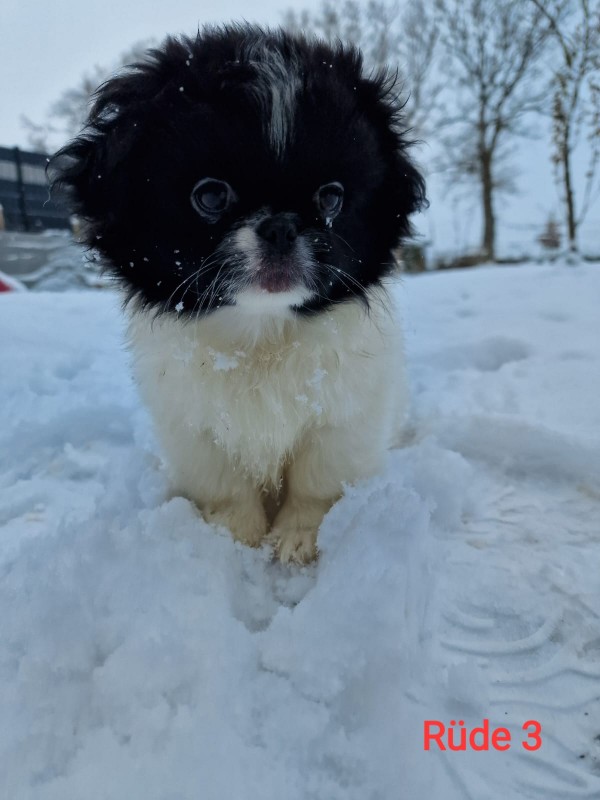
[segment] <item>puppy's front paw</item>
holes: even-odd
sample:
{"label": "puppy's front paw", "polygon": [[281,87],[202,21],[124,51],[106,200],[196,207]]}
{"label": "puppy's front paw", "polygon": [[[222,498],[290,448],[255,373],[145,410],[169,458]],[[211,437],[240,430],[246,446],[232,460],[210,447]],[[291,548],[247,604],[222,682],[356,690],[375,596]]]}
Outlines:
{"label": "puppy's front paw", "polygon": [[267,533],[268,524],[264,510],[261,506],[250,506],[233,502],[222,502],[214,506],[204,506],[203,515],[208,523],[225,526],[232,534],[234,539],[252,547],[259,547]]}
{"label": "puppy's front paw", "polygon": [[287,528],[281,528],[277,526],[273,530],[269,538],[273,541],[275,554],[282,563],[306,564],[316,559],[318,552],[316,543],[318,530],[315,526],[299,528],[295,527]]}
{"label": "puppy's front paw", "polygon": [[297,499],[285,503],[276,518],[268,540],[273,543],[275,555],[284,563],[306,564],[316,559],[318,554],[317,537],[319,526],[332,501],[309,499],[302,501]]}

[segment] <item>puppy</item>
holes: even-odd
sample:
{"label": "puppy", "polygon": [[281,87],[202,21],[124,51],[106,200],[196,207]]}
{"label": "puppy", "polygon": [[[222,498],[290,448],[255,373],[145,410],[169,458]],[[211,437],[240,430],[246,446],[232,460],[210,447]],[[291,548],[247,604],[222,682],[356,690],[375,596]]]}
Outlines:
{"label": "puppy", "polygon": [[408,156],[395,84],[386,74],[365,75],[358,50],[247,25],[203,29],[195,38],[168,38],[164,45],[99,88],[84,132],[55,156],[50,165],[52,183],[68,191],[73,209],[86,221],[85,236],[125,292],[134,373],[172,470],[174,490],[195,502],[207,521],[226,526],[236,539],[256,547],[268,537],[282,562],[307,562],[315,557],[319,523],[347,484],[378,472],[406,406],[400,335],[384,285],[393,268],[393,251],[410,231],[408,217],[424,203],[424,183]]}

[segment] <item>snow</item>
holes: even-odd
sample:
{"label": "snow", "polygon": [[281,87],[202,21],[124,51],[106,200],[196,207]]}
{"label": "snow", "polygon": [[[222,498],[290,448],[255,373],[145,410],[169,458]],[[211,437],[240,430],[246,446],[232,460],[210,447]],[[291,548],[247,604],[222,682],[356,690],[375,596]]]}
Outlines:
{"label": "snow", "polygon": [[238,367],[240,363],[239,359],[245,356],[241,351],[236,351],[236,358],[209,348],[208,351],[210,356],[213,360],[213,369],[216,371],[229,371]]}
{"label": "snow", "polygon": [[[0,796],[17,800],[282,800],[395,800],[600,797],[600,356],[599,349],[600,267],[554,265],[475,269],[405,278],[398,290],[404,315],[414,408],[406,446],[391,453],[385,474],[348,490],[322,523],[320,562],[308,569],[285,568],[205,524],[188,501],[172,496],[149,421],[129,377],[118,299],[112,292],[6,293],[0,297],[0,404],[5,416],[0,435]],[[486,718],[511,730],[513,745],[507,752],[423,752],[423,721],[460,719],[472,728]],[[523,749],[521,725],[532,718],[541,722],[543,746],[532,753]]]}

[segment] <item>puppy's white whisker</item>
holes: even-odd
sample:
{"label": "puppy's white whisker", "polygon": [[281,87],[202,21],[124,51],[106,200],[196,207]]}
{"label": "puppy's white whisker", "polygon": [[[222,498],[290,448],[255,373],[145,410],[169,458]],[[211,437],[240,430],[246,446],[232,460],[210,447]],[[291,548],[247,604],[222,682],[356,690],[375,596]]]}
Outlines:
{"label": "puppy's white whisker", "polygon": [[356,250],[349,243],[346,239],[341,236],[338,232],[331,229],[330,228],[329,234],[334,236],[338,239],[342,241],[352,252],[356,253]]}
{"label": "puppy's white whisker", "polygon": [[231,257],[225,257],[216,274],[200,297],[199,304],[201,310],[206,300],[207,307],[210,307],[215,295],[214,289],[221,273],[226,266]]}
{"label": "puppy's white whisker", "polygon": [[324,262],[320,262],[321,265],[327,268],[337,277],[348,287],[348,285],[343,278],[346,278],[353,284],[362,292],[366,288],[360,282],[347,272],[341,268]]}
{"label": "puppy's white whisker", "polygon": [[[173,291],[165,302],[165,307],[169,308],[172,300],[179,289],[187,283],[196,279],[210,268],[214,262],[208,263],[205,261],[200,268],[180,282],[180,283]],[[188,285],[181,300],[183,300],[189,288]],[[213,254],[207,258],[210,259]]]}

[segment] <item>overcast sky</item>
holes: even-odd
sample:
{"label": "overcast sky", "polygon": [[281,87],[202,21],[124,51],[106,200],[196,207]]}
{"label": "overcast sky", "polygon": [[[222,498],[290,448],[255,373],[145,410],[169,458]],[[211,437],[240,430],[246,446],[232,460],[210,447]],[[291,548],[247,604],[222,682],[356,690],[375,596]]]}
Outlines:
{"label": "overcast sky", "polygon": [[[136,42],[150,38],[160,40],[168,33],[194,33],[199,24],[245,19],[275,25],[281,22],[283,10],[290,7],[316,9],[321,0],[139,0],[0,0],[0,75],[2,79],[2,101],[0,107],[0,145],[28,147],[26,132],[20,121],[22,113],[35,122],[44,122],[49,108],[65,89],[76,86],[81,76],[95,65],[112,66],[121,54]],[[562,217],[558,196],[550,168],[548,138],[543,124],[538,122],[539,139],[520,143],[514,155],[520,194],[498,200],[499,232],[503,250],[512,252],[528,250],[551,211]],[[480,233],[478,201],[474,190],[471,200],[457,204],[438,177],[429,175],[429,195],[432,201],[431,210],[418,219],[418,228],[425,237],[435,239],[435,249],[459,251],[478,240]],[[600,245],[599,203],[596,203],[582,229],[583,239],[591,238]],[[435,135],[433,131],[428,145],[421,150],[418,158],[427,173],[435,151]],[[580,164],[576,178],[577,185],[585,167]]]}

